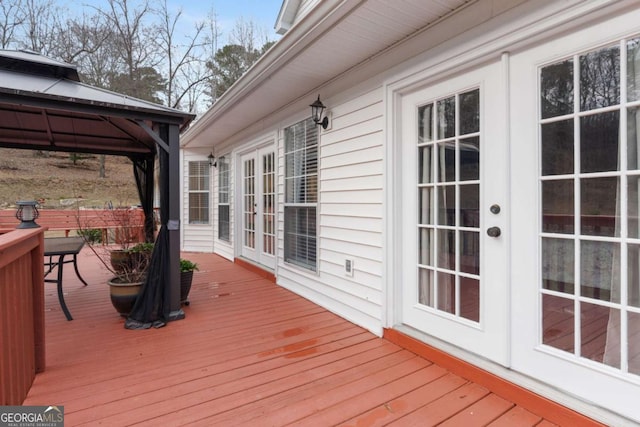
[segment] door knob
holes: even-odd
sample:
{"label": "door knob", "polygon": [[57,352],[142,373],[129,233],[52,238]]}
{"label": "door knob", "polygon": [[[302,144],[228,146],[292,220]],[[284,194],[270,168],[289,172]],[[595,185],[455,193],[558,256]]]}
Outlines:
{"label": "door knob", "polygon": [[501,230],[499,227],[495,227],[495,226],[487,229],[487,235],[491,237],[499,237],[501,234]]}

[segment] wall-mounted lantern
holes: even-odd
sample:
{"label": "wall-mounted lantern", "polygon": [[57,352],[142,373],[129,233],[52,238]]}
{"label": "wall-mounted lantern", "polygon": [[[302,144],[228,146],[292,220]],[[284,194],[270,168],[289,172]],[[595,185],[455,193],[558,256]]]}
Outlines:
{"label": "wall-mounted lantern", "polygon": [[207,157],[209,162],[209,166],[212,167],[217,167],[217,164],[215,156],[214,157],[213,152],[211,152]]}
{"label": "wall-mounted lantern", "polygon": [[319,94],[316,101],[310,105],[312,112],[312,116],[311,116],[313,120],[316,125],[321,125],[326,130],[329,124],[329,120],[327,116],[322,119],[322,114],[326,107],[324,105],[320,100]]}

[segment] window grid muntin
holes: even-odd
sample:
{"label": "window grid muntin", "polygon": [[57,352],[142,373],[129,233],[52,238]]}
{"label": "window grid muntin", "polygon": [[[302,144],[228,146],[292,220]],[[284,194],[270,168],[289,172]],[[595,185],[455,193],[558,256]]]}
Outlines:
{"label": "window grid muntin", "polygon": [[[460,181],[461,166],[460,142],[476,137],[480,148],[482,144],[481,131],[480,88],[471,88],[435,100],[418,107],[418,124],[417,153],[416,166],[418,171],[417,186],[417,200],[421,203],[423,189],[430,189],[430,203],[426,216],[431,223],[425,224],[420,219],[426,214],[422,210],[422,205],[418,206],[417,218],[418,237],[423,230],[430,234],[430,251],[436,252],[426,257],[432,260],[433,265],[421,264],[420,247],[416,248],[418,255],[417,271],[418,275],[418,290],[416,301],[429,309],[450,315],[462,321],[480,322],[480,312],[476,321],[461,316],[461,295],[460,291],[461,279],[474,279],[480,288],[480,275],[463,272],[460,267],[461,248],[460,237],[463,231],[478,233],[478,243],[480,238],[478,218],[478,227],[461,226],[461,215],[460,186],[477,185],[479,202],[480,179]],[[477,112],[478,132],[460,133],[460,96],[478,91]],[[453,313],[438,308],[440,298],[439,291],[439,281],[443,273],[454,275],[454,284],[455,300]],[[437,103],[453,98],[455,106],[453,136],[438,138],[446,128],[439,125],[438,120],[440,110]],[[439,266],[440,235],[444,231],[454,231],[454,264],[452,269]],[[453,142],[455,147],[454,161],[455,169],[455,180],[441,180],[439,167],[440,149]],[[449,186],[454,187],[454,225],[441,224],[440,215],[440,191]],[[432,294],[428,301],[421,301],[420,277],[430,277],[433,283],[429,290]],[[422,162],[420,150],[430,146],[430,157],[429,176],[425,178],[420,166]],[[422,109],[426,109],[431,117],[431,125],[427,132],[423,132],[420,115]],[[479,153],[478,154],[478,179],[480,176]],[[422,134],[427,134],[425,140],[421,142]],[[479,269],[479,251],[476,260]],[[480,305],[478,296],[477,306],[478,312]]]}
{"label": "window grid muntin", "polygon": [[209,210],[210,168],[207,161],[190,161],[188,164],[188,197],[189,201],[188,214],[188,218],[189,224],[209,224]]}
{"label": "window grid muntin", "polygon": [[[539,188],[540,206],[544,209],[542,202],[542,183],[570,179],[574,181],[573,221],[574,233],[556,233],[544,232],[541,221],[539,230],[541,259],[544,239],[561,239],[574,242],[574,287],[572,295],[544,288],[544,267],[541,263],[541,279],[538,285],[540,300],[539,334],[538,339],[539,344],[544,344],[544,295],[573,300],[573,333],[574,337],[573,350],[570,354],[577,358],[585,358],[594,362],[622,372],[639,375],[639,372],[629,372],[628,347],[628,316],[640,313],[640,308],[628,304],[628,250],[630,246],[640,242],[640,237],[630,237],[628,231],[628,181],[630,177],[640,177],[640,164],[635,165],[637,169],[628,169],[628,130],[627,122],[629,111],[640,106],[640,100],[627,101],[628,76],[627,65],[627,43],[633,40],[639,42],[640,38],[634,37],[622,40],[615,46],[619,48],[619,104],[584,111],[580,110],[581,94],[580,77],[580,56],[611,48],[615,45],[609,44],[584,52],[577,53],[570,58],[573,62],[573,93],[574,113],[541,119],[541,108],[538,108],[538,116],[539,130],[543,124],[572,119],[574,127],[574,170],[572,174],[542,176],[542,164],[539,165]],[[616,171],[582,172],[580,145],[581,141],[580,128],[581,118],[613,111],[618,111],[618,167]],[[581,203],[581,182],[587,178],[618,178],[619,207],[616,213],[620,227],[619,236],[602,236],[582,234],[581,223],[582,216]],[[613,302],[582,295],[581,242],[607,242],[619,246],[619,260],[613,259],[619,269],[619,302]],[[620,335],[619,366],[613,366],[582,355],[582,314],[581,307],[584,303],[618,310]],[[540,67],[539,79],[544,68],[568,60],[565,59]]]}

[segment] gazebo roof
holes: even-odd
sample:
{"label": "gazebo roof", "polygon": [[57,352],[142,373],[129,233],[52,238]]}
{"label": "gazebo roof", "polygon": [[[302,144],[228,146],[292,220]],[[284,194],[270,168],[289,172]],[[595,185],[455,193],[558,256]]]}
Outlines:
{"label": "gazebo roof", "polygon": [[175,124],[184,129],[193,119],[195,115],[81,83],[75,65],[60,62],[32,52],[0,50],[0,147],[122,155],[133,155],[154,152],[156,141],[147,130],[160,123]]}

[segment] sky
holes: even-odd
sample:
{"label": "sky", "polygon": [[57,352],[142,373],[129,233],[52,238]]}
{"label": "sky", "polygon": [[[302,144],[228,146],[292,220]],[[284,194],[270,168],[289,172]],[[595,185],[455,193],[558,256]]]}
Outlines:
{"label": "sky", "polygon": [[184,20],[194,22],[205,17],[212,7],[217,15],[218,23],[223,33],[222,41],[224,45],[227,41],[225,33],[233,27],[238,18],[242,18],[246,21],[251,21],[256,23],[267,31],[268,36],[271,40],[275,40],[280,37],[275,33],[274,26],[283,0],[219,0],[213,1],[191,0],[168,0],[168,5],[176,10],[182,7]]}
{"label": "sky", "polygon": [[[222,32],[220,40],[223,45],[228,42],[227,37],[228,32],[240,17],[245,21],[253,22],[266,31],[270,40],[276,41],[280,36],[275,33],[274,26],[283,0],[215,0],[211,1],[201,0],[167,0],[168,8],[174,13],[182,8],[182,16],[180,21],[185,27],[185,32],[189,33],[189,25],[192,30],[194,23],[203,20],[213,8],[217,16],[218,24]],[[82,7],[87,5],[98,6],[104,6],[108,4],[107,0],[55,0],[60,6],[69,7]],[[138,0],[128,0],[133,5],[138,4]],[[157,1],[150,0],[151,5]]]}

